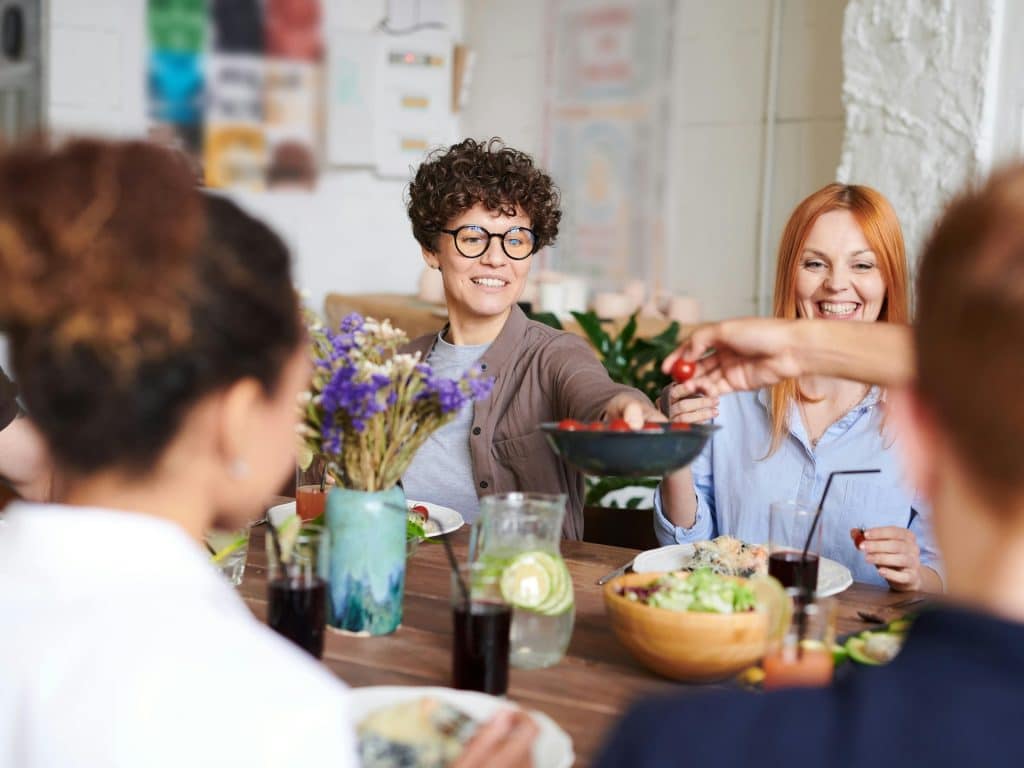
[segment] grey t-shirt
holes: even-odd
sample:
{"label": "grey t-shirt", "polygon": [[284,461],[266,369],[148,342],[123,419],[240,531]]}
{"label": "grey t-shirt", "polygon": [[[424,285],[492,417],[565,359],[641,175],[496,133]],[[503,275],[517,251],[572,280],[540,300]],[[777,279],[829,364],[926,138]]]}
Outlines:
{"label": "grey t-shirt", "polygon": [[[479,516],[479,504],[472,472],[469,437],[473,416],[473,403],[467,403],[452,420],[430,435],[418,451],[403,476],[402,482],[406,498],[446,506],[458,511],[469,524]],[[440,335],[427,359],[436,376],[455,379],[460,377],[483,356],[490,345],[453,345],[445,341]]]}

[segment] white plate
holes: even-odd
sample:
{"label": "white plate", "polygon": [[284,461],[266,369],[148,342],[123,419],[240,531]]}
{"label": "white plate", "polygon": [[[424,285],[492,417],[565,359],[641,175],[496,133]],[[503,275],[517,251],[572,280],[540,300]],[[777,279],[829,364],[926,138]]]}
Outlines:
{"label": "white plate", "polygon": [[267,520],[276,527],[280,526],[281,522],[286,518],[296,514],[296,501],[290,501],[270,507],[267,511]]}
{"label": "white plate", "polygon": [[[450,508],[428,502],[409,500],[407,503],[410,508],[417,503],[427,507],[430,518],[437,520],[441,528],[439,532],[428,534],[428,537],[441,535],[457,530],[464,525],[464,520],[460,513]],[[275,526],[279,525],[284,518],[296,514],[296,501],[289,501],[269,508],[267,512],[268,518]]]}
{"label": "white plate", "polygon": [[[646,551],[637,556],[632,564],[634,572],[641,573],[679,570],[688,564],[694,553],[694,545],[689,543],[670,545]],[[821,557],[819,561],[818,581],[816,595],[822,597],[834,595],[847,589],[853,582],[851,571],[845,566],[833,560]]]}
{"label": "white plate", "polygon": [[424,501],[407,500],[407,504],[410,509],[415,505],[422,505],[426,507],[429,514],[429,518],[437,521],[442,529],[438,532],[427,534],[427,538],[446,534],[459,529],[464,525],[464,519],[458,511],[450,508]]}
{"label": "white plate", "polygon": [[[486,720],[500,709],[517,706],[513,702],[486,694],[439,687],[392,686],[375,686],[349,689],[353,722],[356,726],[371,712],[400,702],[423,697],[431,697],[442,701],[481,721]],[[536,768],[568,768],[573,764],[574,756],[571,737],[546,715],[534,710],[528,710],[540,730],[533,748],[533,763]]]}

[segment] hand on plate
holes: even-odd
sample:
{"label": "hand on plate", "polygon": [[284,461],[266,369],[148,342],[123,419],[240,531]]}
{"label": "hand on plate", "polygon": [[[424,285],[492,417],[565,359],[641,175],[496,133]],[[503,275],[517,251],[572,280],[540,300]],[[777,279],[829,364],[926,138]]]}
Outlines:
{"label": "hand on plate", "polygon": [[610,421],[621,418],[625,420],[631,429],[638,430],[642,428],[645,422],[665,422],[665,416],[652,404],[648,401],[639,399],[635,394],[624,393],[615,396],[608,401],[605,410],[605,420]]}
{"label": "hand on plate", "polygon": [[490,768],[515,768],[532,765],[532,748],[539,732],[537,724],[522,710],[506,709],[499,712],[479,729],[453,764],[453,768],[474,768],[486,766]]}
{"label": "hand on plate", "polygon": [[[863,539],[858,547],[867,561],[876,567],[879,573],[889,584],[892,589],[898,591],[909,591],[922,589],[922,579],[919,547],[914,533],[906,528],[894,526],[863,529]],[[851,536],[859,529],[852,529]]]}

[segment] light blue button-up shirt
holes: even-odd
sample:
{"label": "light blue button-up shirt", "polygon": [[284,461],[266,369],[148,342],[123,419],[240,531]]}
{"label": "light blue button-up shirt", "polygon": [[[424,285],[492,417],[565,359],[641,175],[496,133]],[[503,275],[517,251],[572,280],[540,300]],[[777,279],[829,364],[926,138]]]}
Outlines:
{"label": "light blue button-up shirt", "polygon": [[676,527],[663,515],[660,492],[655,494],[654,527],[658,539],[663,545],[704,540],[726,533],[751,543],[768,543],[770,504],[775,501],[794,501],[816,508],[831,471],[880,468],[881,474],[842,476],[834,478],[822,515],[822,554],[847,566],[857,581],[886,585],[885,580],[854,546],[849,529],[894,526],[909,527],[916,535],[922,563],[942,573],[929,519],[931,511],[906,483],[902,465],[890,433],[881,432],[880,390],[876,387],[857,405],[826,430],[816,446],[811,446],[795,403],[789,415],[789,432],[776,452],[766,459],[772,437],[766,390],[721,396],[716,424],[722,426],[691,466],[697,501],[696,519],[691,529]]}

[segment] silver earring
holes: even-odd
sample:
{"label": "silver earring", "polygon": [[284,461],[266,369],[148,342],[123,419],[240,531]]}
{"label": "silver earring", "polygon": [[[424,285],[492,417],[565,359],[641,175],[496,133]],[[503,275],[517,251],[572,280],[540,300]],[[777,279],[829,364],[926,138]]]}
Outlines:
{"label": "silver earring", "polygon": [[230,474],[237,479],[248,475],[249,469],[248,463],[244,459],[236,458],[232,463],[230,469]]}

